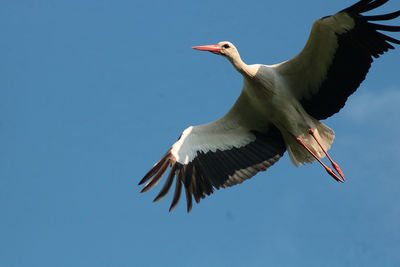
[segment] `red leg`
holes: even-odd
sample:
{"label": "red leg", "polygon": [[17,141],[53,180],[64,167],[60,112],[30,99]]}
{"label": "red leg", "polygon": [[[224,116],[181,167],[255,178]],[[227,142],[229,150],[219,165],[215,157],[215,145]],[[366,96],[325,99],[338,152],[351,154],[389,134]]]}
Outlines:
{"label": "red leg", "polygon": [[338,176],[326,165],[309,149],[300,138],[296,137],[295,137],[297,141],[298,142],[316,159],[325,169],[328,173],[330,175],[336,180],[343,183],[345,181]]}
{"label": "red leg", "polygon": [[338,164],[333,161],[327,152],[320,143],[313,130],[311,129],[308,130],[308,131],[313,137],[318,144],[326,155],[329,160],[331,163],[333,167],[338,173],[345,182],[345,179],[343,173],[340,168]]}

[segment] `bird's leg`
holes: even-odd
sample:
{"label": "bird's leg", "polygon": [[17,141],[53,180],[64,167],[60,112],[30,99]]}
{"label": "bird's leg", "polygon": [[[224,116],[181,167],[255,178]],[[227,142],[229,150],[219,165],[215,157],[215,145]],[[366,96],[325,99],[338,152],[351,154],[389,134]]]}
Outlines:
{"label": "bird's leg", "polygon": [[343,173],[340,168],[338,164],[333,161],[327,152],[323,147],[316,136],[314,130],[311,129],[311,127],[308,131],[308,133],[312,135],[315,140],[321,148],[326,155],[329,160],[330,161],[332,166],[337,172],[341,177],[343,180],[344,182],[345,180]]}
{"label": "bird's leg", "polygon": [[306,145],[301,139],[302,138],[296,137],[294,136],[298,143],[302,145],[319,163],[323,166],[330,176],[332,176],[336,181],[344,183],[343,182],[345,181],[343,180],[333,172],[331,168],[330,168],[319,159]]}

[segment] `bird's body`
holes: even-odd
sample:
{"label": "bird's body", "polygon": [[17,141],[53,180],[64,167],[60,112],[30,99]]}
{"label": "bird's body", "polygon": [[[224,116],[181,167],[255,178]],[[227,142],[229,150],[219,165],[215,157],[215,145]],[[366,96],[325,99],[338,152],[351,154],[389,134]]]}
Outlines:
{"label": "bird's body", "polygon": [[[294,164],[298,166],[304,163],[310,163],[316,160],[307,152],[303,148],[293,137],[293,135],[302,139],[305,143],[319,158],[323,158],[325,155],[321,148],[309,134],[308,129],[312,128],[320,139],[327,151],[333,141],[334,135],[333,131],[322,123],[310,116],[304,109],[293,93],[294,90],[287,85],[281,75],[276,71],[276,67],[258,64],[254,65],[247,65],[243,63],[241,67],[247,71],[239,71],[243,76],[244,81],[241,95],[231,110],[222,118],[214,122],[192,128],[192,132],[198,129],[208,132],[219,127],[226,131],[239,128],[243,128],[244,133],[253,130],[263,133],[268,132],[268,126],[272,124],[278,128],[283,137],[291,159]],[[228,42],[221,42],[221,45],[228,43],[231,47],[235,47]],[[246,115],[243,111],[247,111]]]}
{"label": "bird's body", "polygon": [[[362,16],[361,13],[371,10],[387,2],[389,0],[363,0],[333,15],[319,19],[313,25],[309,39],[303,50],[293,59],[274,65],[248,65],[243,62],[236,48],[232,43],[224,41],[214,45],[192,47],[198,50],[209,51],[226,57],[243,77],[243,89],[237,101],[225,116],[213,122],[187,128],[176,143],[171,148],[153,167],[139,183],[147,183],[141,192],[149,190],[158,183],[167,169],[172,168],[166,181],[155,201],[162,199],[168,192],[176,177],[175,191],[170,210],[174,209],[179,201],[182,185],[185,189],[188,211],[192,208],[192,195],[197,202],[217,189],[238,184],[273,165],[287,151],[294,166],[318,161],[332,177],[338,181],[344,182],[343,173],[327,152],[330,148],[334,139],[334,132],[320,121],[338,112],[344,105],[347,99],[358,87],[365,77],[373,60],[394,47],[389,43],[400,44],[398,40],[383,34],[378,31],[400,31],[400,27],[375,24],[370,21],[389,20],[400,16],[400,11],[378,16]],[[326,155],[336,173],[321,161]]]}

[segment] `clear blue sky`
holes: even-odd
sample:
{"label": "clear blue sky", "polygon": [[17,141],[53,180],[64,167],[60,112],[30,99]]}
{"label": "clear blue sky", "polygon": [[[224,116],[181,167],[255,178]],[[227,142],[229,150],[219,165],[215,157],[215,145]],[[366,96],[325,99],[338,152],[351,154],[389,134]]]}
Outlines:
{"label": "clear blue sky", "polygon": [[[337,183],[317,164],[294,168],[286,154],[275,166],[239,186],[219,191],[195,206],[188,216],[183,201],[173,213],[168,213],[171,196],[156,204],[151,203],[157,191],[139,195],[138,181],[188,126],[215,120],[229,109],[241,91],[241,77],[226,60],[212,54],[191,50],[191,46],[230,40],[237,46],[245,63],[275,64],[293,57],[305,44],[312,22],[317,18],[334,13],[355,2],[347,0],[325,1],[309,0],[251,1],[109,1],[22,1],[2,0],[0,7],[0,265],[9,267],[118,266],[400,266],[400,104],[400,49],[389,53],[375,63],[366,81],[338,115],[325,121],[337,134],[331,154],[341,166],[347,178],[344,184]],[[378,11],[387,12],[400,9],[399,1],[393,0]]]}

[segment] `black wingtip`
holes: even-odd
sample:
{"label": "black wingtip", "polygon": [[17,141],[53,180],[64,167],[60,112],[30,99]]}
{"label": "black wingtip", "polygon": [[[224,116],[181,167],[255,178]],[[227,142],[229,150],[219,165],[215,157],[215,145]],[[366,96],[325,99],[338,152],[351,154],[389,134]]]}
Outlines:
{"label": "black wingtip", "polygon": [[153,188],[158,184],[162,177],[164,175],[170,164],[170,159],[168,158],[166,158],[158,170],[155,174],[153,178],[146,184],[144,188],[140,191],[141,193],[146,192]]}
{"label": "black wingtip", "polygon": [[145,184],[143,183],[147,180],[145,180],[146,176],[142,178],[138,184],[138,186],[143,185],[141,184]]}
{"label": "black wingtip", "polygon": [[362,0],[358,2],[357,2],[349,7],[346,8],[340,11],[341,12],[349,12],[354,11],[358,13],[358,9],[359,10],[366,5],[373,1],[374,0]]}
{"label": "black wingtip", "polygon": [[176,163],[172,165],[170,172],[166,181],[159,193],[153,201],[153,202],[157,202],[161,200],[166,196],[170,189],[173,182],[173,180],[175,176],[177,168],[179,163]]}
{"label": "black wingtip", "polygon": [[173,198],[171,205],[169,209],[170,212],[174,210],[176,207],[179,201],[181,195],[182,183],[182,172],[180,171],[178,171],[177,174],[175,190]]}
{"label": "black wingtip", "polygon": [[160,168],[163,166],[166,161],[170,161],[172,157],[172,154],[170,153],[171,149],[169,149],[163,156],[146,174],[140,181],[138,184],[138,185],[142,185],[143,184],[159,172]]}
{"label": "black wingtip", "polygon": [[147,191],[147,190],[144,189],[146,188],[142,188],[140,191],[140,193],[143,193]]}
{"label": "black wingtip", "polygon": [[376,30],[384,31],[395,32],[399,32],[400,30],[400,26],[383,25],[379,24],[371,23],[368,24],[373,27]]}
{"label": "black wingtip", "polygon": [[146,175],[142,178],[138,184],[139,185],[141,185],[145,183],[146,182],[157,173],[160,168],[162,163],[160,162],[161,160],[155,164]]}
{"label": "black wingtip", "polygon": [[368,21],[376,21],[391,20],[396,18],[400,16],[400,10],[390,13],[381,15],[369,16],[364,16],[364,20],[365,19]]}
{"label": "black wingtip", "polygon": [[192,198],[191,193],[189,188],[185,186],[185,190],[187,203],[187,213],[191,213],[190,212],[192,208]]}
{"label": "black wingtip", "polygon": [[362,0],[345,9],[340,12],[345,12],[354,13],[358,14],[367,12],[383,5],[389,1],[390,0]]}
{"label": "black wingtip", "polygon": [[360,13],[362,13],[370,11],[379,7],[387,3],[390,0],[375,0],[377,1],[372,1],[364,6],[363,6],[359,12]]}

